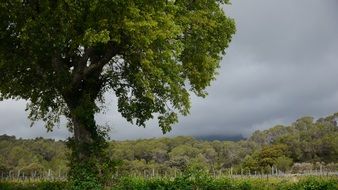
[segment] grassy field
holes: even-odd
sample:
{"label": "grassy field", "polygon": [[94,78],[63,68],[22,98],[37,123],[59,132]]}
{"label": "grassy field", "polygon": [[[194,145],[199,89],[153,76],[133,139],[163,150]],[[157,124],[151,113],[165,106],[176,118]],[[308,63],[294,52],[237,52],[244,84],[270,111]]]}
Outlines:
{"label": "grassy field", "polygon": [[[232,178],[222,177],[216,178],[206,175],[187,174],[174,178],[153,178],[131,177],[123,177],[116,180],[111,186],[105,189],[128,190],[150,190],[154,189],[165,190],[173,190],[177,189],[182,190],[338,190],[338,176],[324,177],[300,177],[278,178]],[[67,183],[63,181],[4,181],[0,183],[0,190],[60,190],[67,189]]]}

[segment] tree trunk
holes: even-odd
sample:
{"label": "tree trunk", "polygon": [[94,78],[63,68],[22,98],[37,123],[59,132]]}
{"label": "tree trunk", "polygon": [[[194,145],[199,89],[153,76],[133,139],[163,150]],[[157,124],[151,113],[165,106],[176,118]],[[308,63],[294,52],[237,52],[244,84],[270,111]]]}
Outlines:
{"label": "tree trunk", "polygon": [[[72,114],[72,118],[71,119],[73,124],[74,142],[76,147],[74,148],[78,148],[75,156],[80,160],[85,159],[85,157],[90,157],[91,152],[87,149],[89,148],[91,144],[93,144],[95,140],[96,126],[89,123],[82,117],[75,114]],[[86,116],[89,117],[93,117],[91,116]]]}
{"label": "tree trunk", "polygon": [[94,126],[91,126],[91,123],[95,121],[93,121],[88,123],[88,118],[94,117],[90,115],[87,115],[91,112],[84,113],[81,113],[80,109],[84,109],[81,105],[76,107],[70,109],[71,120],[73,128],[73,139],[72,139],[75,145],[76,145],[75,148],[79,148],[80,151],[77,151],[76,154],[78,154],[77,158],[81,158],[86,156],[85,147],[80,147],[83,145],[91,144],[94,140],[91,133],[94,131],[89,129]]}
{"label": "tree trunk", "polygon": [[[75,79],[71,82],[69,87],[60,90],[67,105],[69,110],[69,114],[68,116],[72,124],[73,137],[69,139],[68,146],[71,150],[70,160],[69,164],[70,168],[69,175],[69,181],[75,189],[102,189],[103,185],[111,178],[107,177],[110,176],[114,169],[114,163],[110,160],[109,156],[105,150],[108,146],[108,144],[105,139],[106,134],[99,130],[96,124],[94,116],[96,112],[97,108],[95,101],[100,91],[102,82],[99,78],[103,65],[100,67],[81,72],[81,68],[75,76]],[[86,77],[84,73],[88,73]]]}
{"label": "tree trunk", "polygon": [[95,109],[95,104],[87,99],[81,99],[83,100],[78,100],[73,104],[68,104],[70,112],[70,118],[73,125],[73,137],[69,139],[68,146],[72,151],[69,164],[70,168],[69,175],[69,180],[72,185],[78,189],[102,189],[108,178],[106,176],[110,175],[111,168],[109,162],[109,158],[105,151],[108,145],[104,137],[104,133],[100,132],[97,127],[94,119]]}

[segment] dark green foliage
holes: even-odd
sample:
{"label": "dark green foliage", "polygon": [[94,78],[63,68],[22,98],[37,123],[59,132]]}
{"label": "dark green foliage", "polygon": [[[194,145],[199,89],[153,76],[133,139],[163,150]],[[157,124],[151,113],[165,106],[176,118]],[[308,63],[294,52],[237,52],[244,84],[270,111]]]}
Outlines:
{"label": "dark green foliage", "polygon": [[276,164],[278,158],[283,156],[286,154],[287,146],[285,145],[280,144],[276,145],[266,146],[261,149],[258,155],[258,162],[259,166],[263,167],[270,166],[270,167]]}
{"label": "dark green foliage", "polygon": [[[112,175],[115,170],[116,163],[109,157],[108,152],[108,142],[105,141],[105,138],[98,136],[95,143],[87,144],[83,147],[75,144],[77,143],[71,139],[67,143],[68,147],[69,147],[73,150],[69,159],[69,165],[71,166],[69,172],[69,177],[70,185],[72,190],[99,190],[109,183]],[[87,156],[86,159],[80,158],[76,156],[76,152],[84,152],[77,149],[84,148]]]}
{"label": "dark green foliage", "polygon": [[5,0],[0,2],[0,99],[17,98],[28,100],[32,103],[28,108],[30,112],[30,118],[34,121],[41,119],[45,121],[49,131],[59,120],[59,116],[63,115],[71,119],[76,109],[86,104],[90,106],[89,112],[97,112],[102,107],[96,106],[97,102],[104,103],[103,94],[108,91],[116,95],[118,99],[118,110],[127,121],[142,126],[157,113],[160,126],[164,132],[169,131],[172,124],[177,122],[177,113],[187,115],[190,107],[189,90],[200,96],[206,96],[205,89],[215,77],[219,63],[235,32],[235,26],[234,21],[226,16],[222,8],[228,1],[205,0],[197,1],[184,0],[178,1],[144,1],[129,0],[117,1],[113,0],[103,1],[96,0],[64,1],[43,0],[39,1],[17,1]]}
{"label": "dark green foliage", "polygon": [[267,130],[263,131],[256,131],[249,139],[250,142],[254,142],[261,146],[269,146],[273,144],[283,144],[287,145],[287,153],[289,157],[293,159],[294,162],[338,162],[338,128],[337,124],[338,112],[325,118],[321,118],[316,121],[311,117],[304,117],[299,119],[293,123],[289,126],[283,126],[279,125]]}

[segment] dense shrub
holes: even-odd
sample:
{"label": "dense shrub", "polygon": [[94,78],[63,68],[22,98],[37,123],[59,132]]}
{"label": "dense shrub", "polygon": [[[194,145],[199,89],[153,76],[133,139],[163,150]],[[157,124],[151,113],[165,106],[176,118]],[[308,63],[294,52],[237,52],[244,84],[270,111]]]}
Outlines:
{"label": "dense shrub", "polygon": [[268,179],[246,178],[240,179],[218,178],[213,178],[209,176],[203,175],[199,176],[189,175],[184,175],[174,179],[156,178],[147,179],[136,177],[130,177],[122,178],[117,185],[112,189],[123,190],[151,190],[155,189],[164,190],[177,190],[175,189],[184,190],[338,190],[338,178],[316,178],[314,177],[302,179],[298,182],[294,182],[289,179]]}
{"label": "dense shrub", "polygon": [[294,189],[303,190],[338,190],[338,177],[337,177],[334,179],[325,180],[320,178],[311,177],[294,184]]}
{"label": "dense shrub", "polygon": [[[258,178],[236,178],[232,179],[228,178],[214,178],[208,175],[202,174],[189,173],[175,178],[150,178],[148,179],[140,177],[124,177],[119,179],[111,189],[114,190],[338,190],[338,177],[327,178],[315,177],[303,178],[298,181],[290,178],[281,179],[275,178],[264,179]],[[0,182],[0,190],[68,190],[67,186],[65,182]]]}

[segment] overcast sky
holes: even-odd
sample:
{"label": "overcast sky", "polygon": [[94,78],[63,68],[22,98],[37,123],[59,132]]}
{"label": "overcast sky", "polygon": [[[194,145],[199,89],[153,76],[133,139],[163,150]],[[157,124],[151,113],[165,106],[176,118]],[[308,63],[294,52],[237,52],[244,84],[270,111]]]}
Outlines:
{"label": "overcast sky", "polygon": [[[213,135],[222,135],[226,136],[237,135],[247,136],[257,129],[265,129],[278,124],[288,124],[300,117],[307,116],[322,117],[338,111],[338,0],[332,0],[237,0],[232,0],[232,5],[225,8],[226,13],[235,19],[237,27],[237,32],[221,64],[221,68],[217,79],[208,90],[209,96],[204,99],[192,97],[192,107],[190,115],[180,119],[180,121],[167,136],[184,135],[194,136]],[[48,134],[40,123],[30,128],[25,109],[26,102],[20,101],[7,100],[0,103],[0,134],[8,134],[26,138],[41,136],[62,139],[66,138],[69,134],[63,125]],[[161,131],[157,126],[156,122],[149,122],[149,126],[145,129],[130,125],[116,111],[116,102],[111,97],[108,101],[108,109],[105,114],[97,116],[98,123],[110,125],[112,129],[110,133],[112,139],[132,139],[156,137],[162,136]]]}

